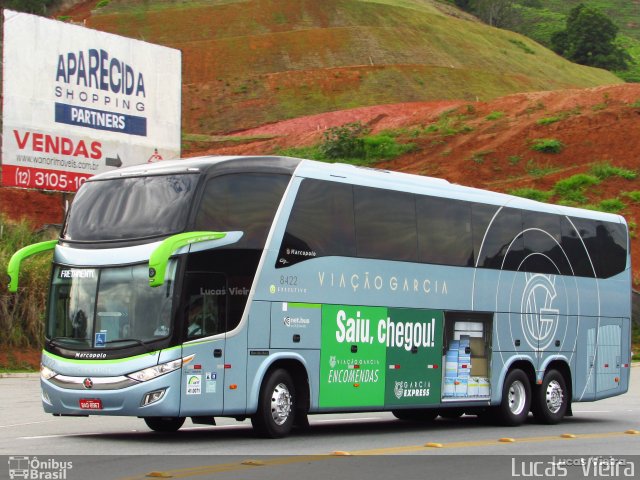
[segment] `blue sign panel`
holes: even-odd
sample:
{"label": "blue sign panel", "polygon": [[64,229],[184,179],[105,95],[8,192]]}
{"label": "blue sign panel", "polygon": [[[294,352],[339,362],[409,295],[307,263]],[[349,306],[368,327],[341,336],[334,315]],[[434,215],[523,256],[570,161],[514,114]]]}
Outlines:
{"label": "blue sign panel", "polygon": [[79,126],[100,130],[112,131],[141,136],[147,136],[147,119],[143,117],[76,106],[55,102],[55,122]]}

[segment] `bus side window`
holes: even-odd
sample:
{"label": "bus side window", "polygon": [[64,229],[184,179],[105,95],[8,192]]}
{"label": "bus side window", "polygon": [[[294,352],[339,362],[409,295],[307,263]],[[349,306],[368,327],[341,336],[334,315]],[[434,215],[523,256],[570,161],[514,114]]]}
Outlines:
{"label": "bus side window", "polygon": [[473,266],[473,247],[471,227],[471,203],[437,197],[417,196],[417,218],[419,245],[419,260],[424,263],[458,266]]}
{"label": "bus side window", "polygon": [[281,268],[318,257],[329,256],[344,256],[355,257],[356,253],[353,211],[353,189],[351,185],[312,179],[304,179],[301,184],[287,224],[286,231],[280,249],[276,268]]}
{"label": "bus side window", "polygon": [[[522,215],[521,210],[510,208],[503,208],[493,216],[485,226],[488,215],[484,215],[484,219],[478,225],[474,225],[474,245],[478,246],[476,253],[478,267],[515,271],[519,270],[524,259],[524,249]],[[485,206],[478,206],[479,210],[486,210]],[[474,221],[478,218],[474,210]]]}
{"label": "bus side window", "polygon": [[416,200],[414,195],[396,191],[356,186],[354,190],[354,200],[356,237],[357,257],[366,258],[417,262],[418,258],[418,245],[416,215]]}
{"label": "bus side window", "polygon": [[198,274],[188,274],[187,289],[184,295],[186,335],[187,340],[215,335],[226,332],[226,284],[222,275],[216,274],[196,273]]}
{"label": "bus side window", "polygon": [[211,178],[207,182],[202,200],[195,221],[195,230],[232,231],[243,231],[243,237],[236,243],[226,248],[262,249],[277,209],[290,178],[286,175],[270,174],[244,173],[246,174],[229,174]]}

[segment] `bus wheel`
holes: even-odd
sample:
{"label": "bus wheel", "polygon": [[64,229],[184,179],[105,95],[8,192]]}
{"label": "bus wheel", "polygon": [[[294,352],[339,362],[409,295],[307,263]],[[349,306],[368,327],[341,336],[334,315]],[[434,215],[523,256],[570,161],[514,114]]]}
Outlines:
{"label": "bus wheel", "polygon": [[546,424],[555,424],[561,421],[566,412],[568,404],[568,398],[565,380],[562,374],[556,370],[550,370],[545,374],[542,384],[536,391],[533,400],[534,404],[532,410],[537,421]]}
{"label": "bus wheel", "polygon": [[507,374],[503,387],[501,404],[497,408],[496,412],[498,421],[502,424],[508,426],[516,426],[524,423],[529,413],[531,401],[531,388],[529,380],[526,374],[521,369],[514,369]]}
{"label": "bus wheel", "polygon": [[158,432],[166,432],[164,433],[174,432],[178,431],[185,422],[185,417],[145,417],[144,420],[148,427],[152,430]]}
{"label": "bus wheel", "polygon": [[392,410],[392,414],[398,419],[403,421],[414,422],[430,422],[434,420],[438,415],[438,410],[434,409],[405,409],[403,410]]}
{"label": "bus wheel", "polygon": [[286,370],[279,369],[272,372],[265,380],[262,385],[258,402],[258,409],[255,415],[251,419],[254,428],[260,436],[271,438],[279,438],[287,436],[290,432],[294,423],[295,412],[294,408],[295,390],[294,383],[290,375]]}

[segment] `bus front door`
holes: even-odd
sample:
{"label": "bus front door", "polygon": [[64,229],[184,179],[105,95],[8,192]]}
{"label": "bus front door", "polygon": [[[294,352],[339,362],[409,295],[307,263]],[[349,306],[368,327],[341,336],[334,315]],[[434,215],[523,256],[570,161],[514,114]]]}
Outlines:
{"label": "bus front door", "polygon": [[187,273],[183,297],[185,340],[183,347],[183,357],[195,354],[194,359],[183,368],[183,373],[180,411],[182,416],[206,417],[221,414],[223,410],[225,358],[225,338],[227,310],[227,284],[225,275],[215,272]]}

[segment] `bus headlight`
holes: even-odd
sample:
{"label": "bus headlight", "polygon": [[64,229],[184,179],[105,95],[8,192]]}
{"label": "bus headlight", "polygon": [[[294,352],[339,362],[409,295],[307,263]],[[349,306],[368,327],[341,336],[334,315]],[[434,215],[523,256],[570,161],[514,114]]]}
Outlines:
{"label": "bus headlight", "polygon": [[44,380],[48,380],[56,376],[57,374],[58,373],[41,364],[40,370],[41,378]]}
{"label": "bus headlight", "polygon": [[145,382],[166,374],[181,368],[183,364],[189,363],[195,355],[191,355],[191,356],[175,360],[151,367],[135,372],[129,374],[126,376],[140,382]]}

